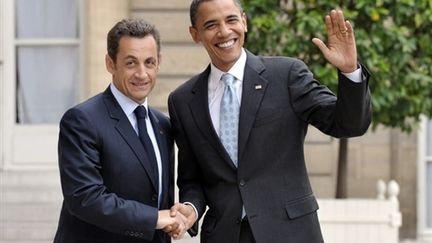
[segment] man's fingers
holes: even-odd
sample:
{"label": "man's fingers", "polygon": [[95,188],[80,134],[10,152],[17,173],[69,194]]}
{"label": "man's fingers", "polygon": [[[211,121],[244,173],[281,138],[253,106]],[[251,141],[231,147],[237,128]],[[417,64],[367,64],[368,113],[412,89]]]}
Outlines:
{"label": "man's fingers", "polygon": [[331,10],[330,14],[330,18],[331,24],[333,31],[333,33],[337,33],[339,31],[338,18],[338,14],[336,10]]}
{"label": "man's fingers", "polygon": [[172,231],[173,229],[171,225],[168,225],[162,229],[164,232],[168,233]]}
{"label": "man's fingers", "polygon": [[325,23],[327,31],[329,35],[333,34],[334,32],[332,24],[331,18],[328,14],[326,17],[325,15]]}
{"label": "man's fingers", "polygon": [[342,34],[345,34],[347,32],[347,28],[345,22],[344,16],[342,11],[340,10],[335,11],[337,12],[337,19],[336,19],[339,30]]}
{"label": "man's fingers", "polygon": [[345,22],[346,23],[347,31],[349,34],[353,34],[354,32],[353,28],[351,24],[347,19]]}
{"label": "man's fingers", "polygon": [[169,235],[175,240],[181,239],[185,233],[186,231],[185,225],[182,223],[176,230],[171,232]]}
{"label": "man's fingers", "polygon": [[172,217],[176,217],[177,213],[180,212],[181,212],[181,208],[183,205],[179,203],[177,203],[173,205],[170,210],[170,216]]}
{"label": "man's fingers", "polygon": [[181,211],[181,209],[183,205],[184,204],[177,203],[173,205],[170,210],[171,212],[176,211]]}
{"label": "man's fingers", "polygon": [[328,51],[328,49],[324,42],[318,38],[313,38],[312,41],[321,51],[324,55],[325,57]]}

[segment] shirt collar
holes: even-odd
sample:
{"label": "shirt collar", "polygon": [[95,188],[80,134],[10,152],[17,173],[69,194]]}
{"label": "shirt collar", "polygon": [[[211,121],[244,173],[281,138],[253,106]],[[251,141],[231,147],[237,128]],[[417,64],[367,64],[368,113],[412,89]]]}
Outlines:
{"label": "shirt collar", "polygon": [[111,83],[110,86],[111,91],[124,112],[128,117],[132,114],[138,105],[143,105],[148,111],[148,107],[147,98],[145,99],[144,103],[140,104],[137,103],[125,95],[117,89],[113,83]]}
{"label": "shirt collar", "polygon": [[[245,50],[242,48],[241,54],[239,58],[236,62],[231,68],[228,72],[229,73],[233,75],[237,80],[243,81],[244,71],[246,65],[246,61],[247,57]],[[211,65],[211,73],[210,71],[211,80],[220,80],[222,75],[225,73],[212,64]]]}

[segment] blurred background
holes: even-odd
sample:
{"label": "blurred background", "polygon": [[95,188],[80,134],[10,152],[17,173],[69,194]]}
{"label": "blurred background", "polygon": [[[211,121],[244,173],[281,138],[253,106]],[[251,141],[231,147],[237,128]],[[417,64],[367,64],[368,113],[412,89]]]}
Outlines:
{"label": "blurred background", "polygon": [[[58,120],[68,108],[104,90],[111,81],[104,62],[106,51],[106,34],[115,23],[125,17],[139,17],[154,23],[162,34],[162,64],[156,87],[149,100],[149,104],[167,112],[167,96],[172,90],[208,65],[209,59],[204,49],[192,41],[188,33],[190,0],[0,0],[0,242],[42,243],[51,242],[55,233],[62,200],[57,161]],[[317,79],[330,86],[336,92],[336,70],[325,63],[317,48],[309,41],[314,37],[325,38],[324,16],[333,8],[341,7],[354,26],[360,61],[368,67],[372,74],[370,84],[373,96],[374,122],[366,135],[348,140],[332,139],[311,127],[307,135],[305,151],[308,169],[314,191],[318,198],[324,200],[338,198],[361,199],[375,199],[377,195],[376,185],[378,180],[388,181],[395,180],[399,185],[398,204],[403,223],[398,230],[398,238],[405,242],[432,242],[432,47],[431,43],[432,5],[431,0],[377,1],[296,1],[244,0],[243,5],[248,17],[249,30],[245,47],[257,54],[282,55],[300,58],[312,69]],[[185,238],[183,242],[199,242]]]}

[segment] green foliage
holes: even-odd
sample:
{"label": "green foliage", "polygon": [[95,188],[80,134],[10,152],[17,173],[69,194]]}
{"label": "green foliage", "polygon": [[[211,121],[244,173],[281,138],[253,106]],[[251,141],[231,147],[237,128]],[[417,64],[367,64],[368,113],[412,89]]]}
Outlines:
{"label": "green foliage", "polygon": [[332,90],[336,90],[337,76],[336,70],[328,64],[317,47],[310,41],[315,36],[325,41],[326,33],[324,22],[324,17],[331,9],[338,8],[343,10],[347,19],[353,24],[356,37],[359,60],[368,67],[372,75],[370,86],[372,92],[373,116],[373,129],[379,124],[391,127],[400,127],[403,131],[410,132],[416,128],[421,114],[432,118],[432,0],[379,0],[375,1],[365,0],[334,1],[326,0],[304,0],[300,1],[288,0],[243,0],[243,7],[248,16],[249,31],[247,35],[246,47],[253,52],[264,55],[280,55],[296,57],[303,60],[310,68],[318,80],[329,86]]}

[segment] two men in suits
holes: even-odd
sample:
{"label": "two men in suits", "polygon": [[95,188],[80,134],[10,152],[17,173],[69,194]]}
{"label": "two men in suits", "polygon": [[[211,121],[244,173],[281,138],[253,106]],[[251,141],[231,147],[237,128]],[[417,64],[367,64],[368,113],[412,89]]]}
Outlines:
{"label": "two men in suits", "polygon": [[[246,17],[238,0],[193,0],[190,9],[191,24],[190,33],[194,41],[204,46],[212,63],[201,73],[192,78],[170,94],[168,105],[175,139],[178,146],[178,182],[181,203],[173,206],[172,213],[180,212],[188,218],[187,228],[192,227],[188,233],[197,234],[197,220],[201,218],[208,207],[202,224],[201,243],[237,242],[278,243],[318,243],[323,241],[317,215],[318,205],[310,185],[304,159],[304,139],[309,125],[313,125],[326,134],[336,137],[360,136],[366,132],[371,121],[371,105],[368,84],[369,75],[366,69],[358,64],[354,33],[351,24],[345,20],[342,11],[333,10],[325,19],[328,35],[327,45],[317,38],[312,40],[320,49],[327,60],[339,70],[339,82],[337,96],[316,80],[303,62],[294,58],[257,56],[242,48],[247,30]],[[230,118],[233,123],[235,146],[228,147],[220,137],[225,134],[225,104],[227,99],[239,104],[239,113]],[[233,84],[225,84],[221,81],[227,73],[234,77]],[[228,92],[232,96],[226,99]]]}
{"label": "two men in suits", "polygon": [[171,218],[169,209],[174,201],[173,175],[174,165],[173,141],[170,122],[164,114],[148,106],[147,97],[154,87],[160,63],[160,38],[157,28],[143,20],[133,19],[126,19],[117,23],[109,32],[107,36],[108,53],[105,58],[107,71],[112,74],[112,82],[105,91],[68,110],[61,119],[58,150],[61,181],[64,198],[58,228],[54,242],[59,243],[81,242],[92,243],[130,243],[139,242],[166,243],[171,242],[170,236],[161,230],[184,229],[185,218],[180,214]]}

